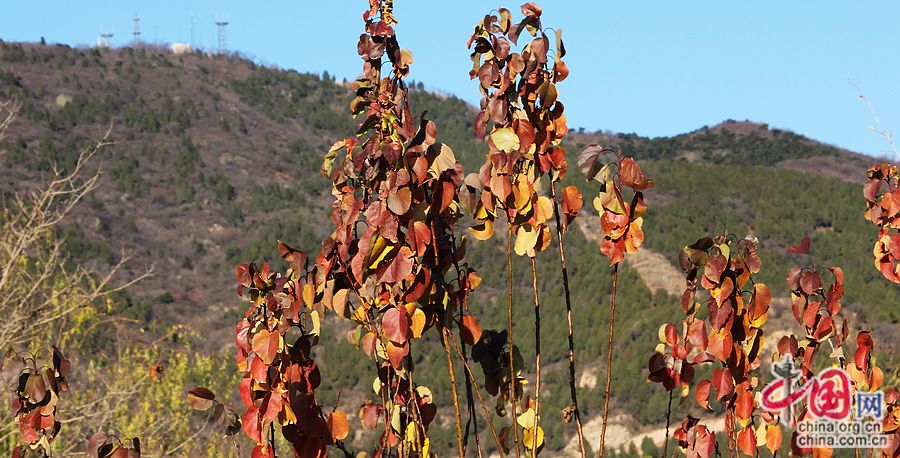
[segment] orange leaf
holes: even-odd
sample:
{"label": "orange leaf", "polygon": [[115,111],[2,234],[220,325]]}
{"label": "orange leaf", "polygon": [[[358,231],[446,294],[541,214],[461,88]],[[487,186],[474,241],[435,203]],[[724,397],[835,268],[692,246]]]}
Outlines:
{"label": "orange leaf", "polygon": [[264,328],[254,336],[252,342],[252,348],[266,365],[271,365],[280,349],[281,343],[281,335],[278,333],[273,333]]}
{"label": "orange leaf", "polygon": [[751,457],[756,455],[757,448],[755,435],[753,429],[749,427],[742,430],[738,435],[738,444],[742,453]]}
{"label": "orange leaf", "polygon": [[327,423],[333,439],[336,440],[343,440],[349,435],[349,423],[346,415],[340,411],[336,411],[330,415]]}
{"label": "orange leaf", "polygon": [[464,315],[462,318],[460,328],[461,339],[468,345],[473,346],[480,340],[482,334],[482,330],[476,319],[471,315]]}
{"label": "orange leaf", "polygon": [[781,447],[782,439],[782,430],[780,425],[776,425],[768,426],[766,433],[766,447],[774,454]]}

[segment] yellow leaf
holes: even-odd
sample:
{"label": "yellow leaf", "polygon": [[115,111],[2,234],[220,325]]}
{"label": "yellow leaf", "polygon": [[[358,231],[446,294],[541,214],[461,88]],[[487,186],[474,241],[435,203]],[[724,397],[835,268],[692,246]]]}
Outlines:
{"label": "yellow leaf", "polygon": [[312,310],[310,313],[312,324],[312,328],[310,334],[317,336],[321,335],[320,334],[320,319],[319,314],[317,310]]}
{"label": "yellow leaf", "polygon": [[528,408],[517,417],[517,422],[522,428],[529,429],[533,427],[535,422],[535,412],[533,408]]}
{"label": "yellow leaf", "polygon": [[512,128],[506,127],[508,128],[495,129],[490,135],[491,139],[496,147],[501,151],[506,152],[511,152],[518,151],[520,145],[518,136],[517,136]]}
{"label": "yellow leaf", "polygon": [[487,219],[480,224],[472,225],[469,229],[475,239],[482,240],[482,241],[490,239],[493,234],[494,228],[494,224],[492,220]]}
{"label": "yellow leaf", "polygon": [[540,196],[537,201],[537,204],[535,208],[536,222],[537,225],[541,225],[553,217],[553,206],[552,202],[549,197],[544,196]]}
{"label": "yellow leaf", "polygon": [[402,429],[401,420],[401,410],[400,405],[395,404],[392,409],[391,422],[391,426],[396,433],[400,433]]}
{"label": "yellow leaf", "polygon": [[724,243],[723,243],[718,246],[722,255],[723,256],[727,259],[729,257],[730,253],[730,248],[728,244]]}
{"label": "yellow leaf", "polygon": [[315,292],[314,286],[310,283],[303,285],[302,296],[304,303],[307,307],[312,307],[314,302]]}
{"label": "yellow leaf", "polygon": [[413,338],[420,338],[424,330],[426,319],[424,312],[420,309],[416,308],[412,315],[410,327],[413,333]]}
{"label": "yellow leaf", "polygon": [[382,383],[379,377],[375,377],[373,381],[373,385],[372,388],[376,395],[381,395]]}
{"label": "yellow leaf", "polygon": [[538,239],[539,232],[527,224],[518,228],[516,232],[515,251],[517,255],[522,256],[526,254],[533,255],[533,250]]}
{"label": "yellow leaf", "polygon": [[521,211],[531,200],[533,193],[529,182],[520,175],[516,182],[513,189],[514,199],[514,204],[517,209]]}
{"label": "yellow leaf", "polygon": [[523,436],[523,444],[528,450],[535,449],[539,449],[542,447],[544,440],[544,434],[542,429],[539,425],[535,436],[531,428],[525,428]]}
{"label": "yellow leaf", "polygon": [[388,240],[379,234],[371,245],[366,259],[366,263],[369,267],[368,268],[373,269],[377,268],[379,263],[391,253],[394,247],[390,245]]}
{"label": "yellow leaf", "polygon": [[406,433],[406,441],[410,444],[416,444],[417,440],[418,433],[415,422],[411,422],[407,424]]}

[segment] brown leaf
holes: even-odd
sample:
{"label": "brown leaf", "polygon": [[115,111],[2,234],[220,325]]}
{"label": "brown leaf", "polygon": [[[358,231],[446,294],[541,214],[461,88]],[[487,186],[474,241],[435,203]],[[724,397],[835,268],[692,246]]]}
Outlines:
{"label": "brown leaf", "polygon": [[534,18],[538,18],[542,15],[542,10],[540,6],[534,2],[527,2],[521,6],[521,10],[523,14],[527,17]]}
{"label": "brown leaf", "polygon": [[204,411],[209,409],[213,404],[215,400],[215,395],[208,389],[204,387],[196,387],[189,390],[187,397],[189,405],[196,410]]}

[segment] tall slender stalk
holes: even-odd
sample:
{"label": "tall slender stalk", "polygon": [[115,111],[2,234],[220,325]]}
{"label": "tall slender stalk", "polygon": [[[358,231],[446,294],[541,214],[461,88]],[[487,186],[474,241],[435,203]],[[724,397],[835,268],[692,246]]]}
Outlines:
{"label": "tall slender stalk", "polygon": [[[466,391],[467,411],[468,415],[465,432],[463,436],[463,445],[462,449],[464,454],[468,448],[469,431],[471,426],[474,434],[477,456],[480,458],[484,455],[480,443],[477,419],[472,389],[472,378],[468,371],[464,371]],[[458,261],[457,256],[455,237],[453,225],[449,225],[450,239],[453,242],[449,244],[454,266],[457,276],[457,285],[460,291],[466,290],[467,286],[463,280],[464,277]],[[463,306],[459,311],[459,318],[461,322],[462,317],[469,314],[468,292],[464,295]],[[467,364],[466,347],[465,342],[462,342],[461,358],[464,364]],[[460,336],[462,331],[459,328]]]}
{"label": "tall slender stalk", "polygon": [[455,417],[455,426],[458,450],[459,457],[463,458],[464,454],[461,423],[461,416],[454,370],[447,335],[450,331],[442,325],[441,330],[442,342],[445,350],[449,377],[451,387],[453,404]]}
{"label": "tall slender stalk", "polygon": [[661,458],[665,458],[667,454],[667,449],[669,438],[669,432],[671,416],[671,410],[673,395],[673,390],[669,390],[668,403],[666,417],[666,432],[664,444],[664,448],[661,455],[660,454]]}
{"label": "tall slender stalk", "polygon": [[535,415],[532,433],[531,456],[534,458],[537,456],[537,443],[538,431],[541,407],[540,401],[541,379],[540,351],[541,350],[540,337],[541,328],[539,295],[538,291],[537,282],[536,261],[535,257],[530,257],[531,265],[534,302],[535,330],[535,369],[536,373],[535,380]]}
{"label": "tall slender stalk", "polygon": [[618,263],[613,266],[612,277],[612,288],[610,296],[610,316],[608,340],[607,371],[606,383],[600,442],[598,454],[601,458],[605,456],[605,439],[608,422],[609,403],[610,395],[614,337],[615,302],[617,289]]}
{"label": "tall slender stalk", "polygon": [[570,395],[572,402],[581,457],[585,458],[586,454],[583,428],[577,398],[576,373],[574,334],[573,325],[573,315],[569,282],[565,253],[565,248],[562,233],[562,227],[558,203],[556,195],[555,183],[552,179],[550,182],[551,196],[553,202],[561,272],[563,283],[566,307],[567,327],[568,334],[569,382]]}
{"label": "tall slender stalk", "polygon": [[[491,414],[477,384],[472,384],[476,396],[479,400],[480,404],[488,422],[489,428],[498,448],[498,452],[503,458],[505,455],[502,445],[493,423]],[[448,334],[450,341],[453,345],[456,352],[462,361],[465,369],[471,378],[475,378],[473,373],[462,353],[457,343],[451,334]]]}
{"label": "tall slender stalk", "polygon": [[510,399],[512,419],[512,427],[514,435],[514,444],[516,456],[520,457],[519,443],[518,438],[516,395],[516,388],[517,378],[515,373],[513,351],[514,346],[513,333],[513,277],[511,247],[511,242],[513,235],[511,222],[508,220],[507,248],[508,292],[508,330],[509,363],[510,383]]}

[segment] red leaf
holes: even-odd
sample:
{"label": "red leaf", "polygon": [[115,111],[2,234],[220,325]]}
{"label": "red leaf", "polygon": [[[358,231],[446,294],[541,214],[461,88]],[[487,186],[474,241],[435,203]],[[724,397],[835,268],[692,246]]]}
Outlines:
{"label": "red leaf", "polygon": [[786,250],[788,253],[801,254],[809,254],[809,252],[811,241],[809,236],[807,236],[802,239],[798,245],[788,245]]}
{"label": "red leaf", "polygon": [[733,392],[734,388],[734,380],[729,370],[722,368],[716,368],[713,373],[712,380],[712,384],[716,392],[716,399],[721,400]]}
{"label": "red leaf", "polygon": [[364,427],[368,429],[374,429],[377,427],[377,423],[381,415],[381,406],[375,404],[368,400],[360,409],[359,416]]}
{"label": "red leaf", "polygon": [[263,416],[263,419],[267,421],[274,421],[282,410],[284,399],[281,394],[273,391],[268,394],[264,400],[263,405],[265,409]]}
{"label": "red leaf", "polygon": [[857,344],[858,346],[854,357],[854,361],[858,369],[864,372],[868,371],[868,362],[870,353],[874,346],[874,342],[869,332],[865,331],[861,331],[857,337]]}
{"label": "red leaf", "polygon": [[813,270],[804,270],[800,275],[800,286],[803,292],[807,294],[812,294],[822,287],[822,284],[820,276],[818,272]]}
{"label": "red leaf", "polygon": [[712,386],[712,382],[708,380],[703,380],[697,384],[697,389],[694,394],[694,398],[697,399],[697,404],[706,409],[711,411],[709,404],[709,391]]}
{"label": "red leaf", "polygon": [[653,187],[653,181],[646,178],[640,168],[631,157],[627,157],[621,160],[619,174],[624,184],[638,191],[642,191]]}
{"label": "red leaf", "polygon": [[383,331],[385,336],[392,341],[402,344],[407,341],[408,337],[409,326],[408,319],[405,312],[396,307],[390,307],[384,314],[382,320]]}
{"label": "red leaf", "polygon": [[279,254],[282,258],[290,263],[292,268],[300,273],[305,266],[307,258],[307,253],[295,249],[278,240],[277,245]]}
{"label": "red leaf", "polygon": [[252,392],[251,387],[251,379],[248,377],[243,377],[239,385],[239,390],[240,396],[246,407],[253,406]]}
{"label": "red leaf", "polygon": [[460,329],[461,338],[467,345],[473,346],[480,340],[482,333],[482,329],[473,315],[464,315],[461,320]]}
{"label": "red leaf", "polygon": [[402,246],[394,258],[390,263],[384,264],[379,267],[378,280],[383,283],[394,283],[405,279],[411,274],[413,266],[414,260],[412,251],[406,246]]}
{"label": "red leaf", "polygon": [[409,210],[411,203],[411,192],[409,187],[401,187],[401,188],[389,194],[387,198],[387,205],[391,212],[399,216],[404,215]]}
{"label": "red leaf", "polygon": [[753,413],[754,409],[754,404],[753,395],[745,389],[742,389],[737,396],[735,407],[735,413],[739,420],[749,420]]}
{"label": "red leaf", "polygon": [[259,410],[255,405],[249,407],[242,416],[242,427],[247,436],[252,440],[257,443],[261,442],[259,418]]}
{"label": "red leaf", "polygon": [[392,366],[395,370],[400,369],[403,359],[409,352],[409,342],[404,342],[401,347],[389,340],[386,345],[388,356]]}
{"label": "red leaf", "polygon": [[746,427],[738,435],[738,444],[741,452],[744,454],[752,457],[755,456],[757,451],[756,438],[752,427]]}
{"label": "red leaf", "polygon": [[89,438],[87,446],[88,450],[88,454],[93,458],[99,458],[99,450],[102,445],[107,441],[108,437],[106,433],[101,431],[94,434]]}

